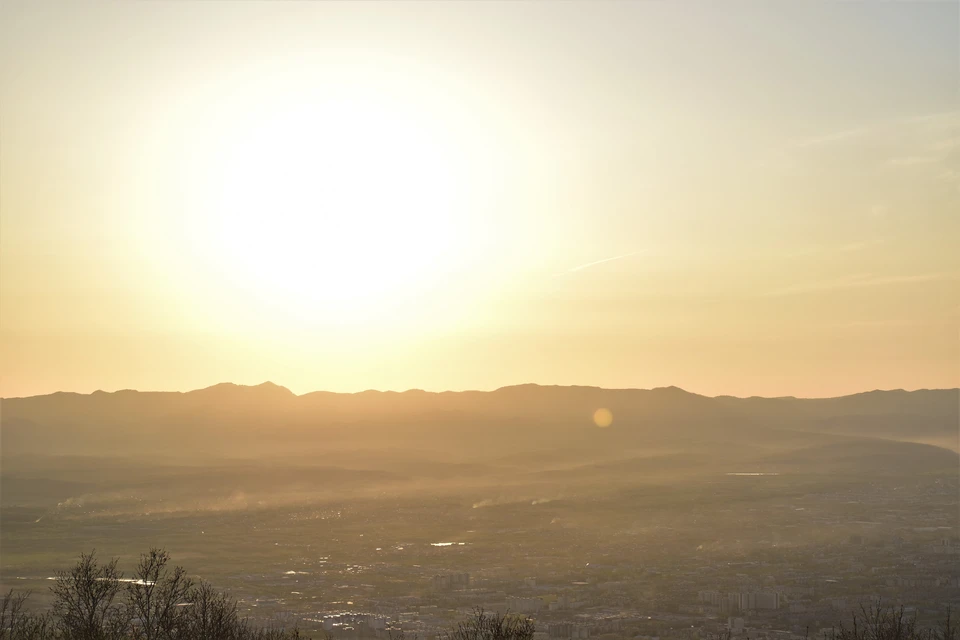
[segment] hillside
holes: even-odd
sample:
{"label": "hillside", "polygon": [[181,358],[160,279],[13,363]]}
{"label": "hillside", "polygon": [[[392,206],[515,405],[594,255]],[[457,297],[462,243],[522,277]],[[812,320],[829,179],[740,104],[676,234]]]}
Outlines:
{"label": "hillside", "polygon": [[[501,388],[490,392],[364,392],[351,394],[316,392],[298,396],[283,387],[266,383],[252,387],[224,384],[185,393],[124,391],[87,394],[64,393],[2,400],[2,442],[4,455],[121,455],[164,454],[176,457],[187,448],[196,456],[321,452],[333,449],[370,450],[393,446],[405,450],[440,451],[467,458],[503,457],[505,448],[538,456],[569,450],[579,458],[593,452],[604,455],[633,448],[691,452],[702,450],[789,448],[848,442],[850,437],[887,439],[948,445],[957,436],[959,390],[880,391],[828,399],[706,397],[672,387],[648,390],[526,385]],[[601,430],[591,421],[595,409],[608,408],[615,417],[612,426]]]}

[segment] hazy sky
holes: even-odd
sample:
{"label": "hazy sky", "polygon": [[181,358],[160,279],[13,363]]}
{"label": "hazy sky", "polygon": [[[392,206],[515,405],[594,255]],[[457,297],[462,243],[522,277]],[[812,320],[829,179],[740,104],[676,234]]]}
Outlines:
{"label": "hazy sky", "polygon": [[89,3],[5,2],[0,13],[0,394],[7,397],[65,390],[190,389],[225,381],[249,384],[269,379],[294,390],[483,389],[524,382],[632,387],[675,385],[704,394],[824,396],[870,389],[959,386],[960,377],[960,6],[956,2],[836,3],[552,2],[356,3],[264,2]]}

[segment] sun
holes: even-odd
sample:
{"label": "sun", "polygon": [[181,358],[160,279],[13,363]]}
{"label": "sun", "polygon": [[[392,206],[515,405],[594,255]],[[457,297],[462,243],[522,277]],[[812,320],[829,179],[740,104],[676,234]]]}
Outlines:
{"label": "sun", "polygon": [[213,267],[237,289],[268,303],[306,314],[335,314],[340,317],[386,312],[400,304],[414,303],[450,271],[465,240],[459,220],[458,196],[463,191],[454,156],[427,119],[376,100],[339,97],[278,107],[246,120],[246,127],[235,127],[216,167],[211,167],[210,199],[203,232]]}

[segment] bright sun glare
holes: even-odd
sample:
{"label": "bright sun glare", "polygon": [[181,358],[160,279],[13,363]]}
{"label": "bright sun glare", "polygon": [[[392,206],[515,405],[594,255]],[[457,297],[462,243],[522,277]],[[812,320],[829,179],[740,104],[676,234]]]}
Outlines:
{"label": "bright sun glare", "polygon": [[369,313],[409,302],[438,281],[453,258],[462,234],[456,222],[457,174],[439,135],[417,114],[374,100],[338,98],[283,106],[249,119],[250,126],[234,133],[215,170],[206,230],[215,266],[239,287],[260,298],[305,312]]}

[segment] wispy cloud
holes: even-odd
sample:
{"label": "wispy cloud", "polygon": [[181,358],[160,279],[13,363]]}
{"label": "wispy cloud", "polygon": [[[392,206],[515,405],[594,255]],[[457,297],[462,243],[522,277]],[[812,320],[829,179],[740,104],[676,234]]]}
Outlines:
{"label": "wispy cloud", "polygon": [[867,127],[859,127],[850,129],[832,132],[825,134],[801,140],[795,142],[795,147],[803,148],[824,145],[845,140],[862,135],[868,132]]}
{"label": "wispy cloud", "polygon": [[635,251],[630,253],[616,256],[609,257],[584,264],[568,269],[568,270],[556,275],[562,275],[579,271],[586,269],[605,263],[631,257],[643,253],[643,251]]}
{"label": "wispy cloud", "polygon": [[904,117],[906,118],[901,119],[905,122],[909,122],[945,126],[949,128],[956,126],[960,114],[960,110],[953,110],[937,112]]}
{"label": "wispy cloud", "polygon": [[951,136],[953,137],[947,137],[933,142],[927,147],[931,150],[936,151],[952,150],[960,146],[960,136]]}
{"label": "wispy cloud", "polygon": [[845,147],[854,148],[862,144],[864,150],[868,150],[872,158],[869,162],[873,169],[904,173],[914,179],[921,178],[956,183],[955,172],[960,170],[960,156],[956,153],[960,145],[960,110],[890,118],[876,121],[854,128],[832,131],[790,143],[789,148],[802,155],[829,152]]}
{"label": "wispy cloud", "polygon": [[848,252],[859,251],[873,247],[884,245],[886,243],[886,239],[882,238],[871,238],[863,240],[848,243],[836,247],[836,252]]}
{"label": "wispy cloud", "polygon": [[896,135],[906,127],[915,132],[922,132],[929,136],[934,136],[938,138],[924,146],[933,150],[954,148],[957,144],[957,136],[951,133],[960,127],[960,110],[899,117],[877,121],[868,125],[833,131],[803,139],[794,142],[793,146],[799,148],[823,146],[869,135],[874,136],[878,134],[882,136]]}
{"label": "wispy cloud", "polygon": [[912,319],[875,319],[871,320],[853,320],[833,325],[840,328],[851,328],[855,329],[872,328],[901,327],[925,325],[930,323],[920,320]]}
{"label": "wispy cloud", "polygon": [[852,242],[840,245],[819,245],[803,246],[788,252],[778,251],[776,255],[780,257],[789,258],[798,258],[815,255],[852,252],[866,249],[872,247],[881,245],[885,243],[884,238],[875,238]]}
{"label": "wispy cloud", "polygon": [[960,136],[948,136],[940,138],[936,138],[921,146],[913,153],[892,157],[888,160],[888,164],[896,166],[903,166],[926,165],[938,163],[948,163],[954,157],[954,151],[960,144]]}
{"label": "wispy cloud", "polygon": [[804,283],[769,292],[768,295],[777,296],[800,294],[879,286],[953,280],[960,279],[960,275],[947,273],[928,273],[926,274],[898,275],[878,276],[867,274],[861,274],[849,276],[833,280]]}
{"label": "wispy cloud", "polygon": [[913,156],[907,156],[891,158],[888,163],[895,166],[910,166],[935,163],[941,161],[942,156],[936,155],[928,155],[924,156],[920,155],[915,155]]}
{"label": "wispy cloud", "polygon": [[948,168],[936,174],[935,179],[953,183],[958,183],[958,187],[960,187],[960,170]]}

